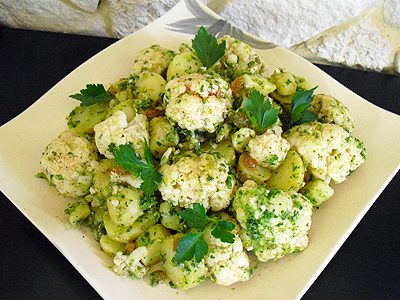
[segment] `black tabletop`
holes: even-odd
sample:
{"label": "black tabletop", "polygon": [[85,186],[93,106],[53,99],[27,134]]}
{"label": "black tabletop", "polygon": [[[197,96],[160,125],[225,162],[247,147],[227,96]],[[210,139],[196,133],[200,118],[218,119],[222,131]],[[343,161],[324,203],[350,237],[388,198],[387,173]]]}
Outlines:
{"label": "black tabletop", "polygon": [[[400,175],[397,174],[329,264],[302,299],[400,299]],[[50,88],[76,67],[96,53],[113,43],[113,39],[19,30],[0,27],[0,85],[1,125],[11,119],[28,107]],[[100,298],[95,291],[62,255],[13,205],[5,196],[1,193],[0,208],[0,299],[96,299]],[[400,114],[400,77],[327,66],[320,66],[323,70],[366,99],[388,110]]]}

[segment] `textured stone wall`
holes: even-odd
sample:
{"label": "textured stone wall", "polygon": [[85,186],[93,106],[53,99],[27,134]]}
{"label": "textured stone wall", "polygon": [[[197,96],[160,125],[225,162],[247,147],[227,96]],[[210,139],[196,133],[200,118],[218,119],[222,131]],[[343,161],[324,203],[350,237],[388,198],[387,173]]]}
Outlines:
{"label": "textured stone wall", "polygon": [[238,27],[263,38],[267,40],[291,49],[301,55],[314,61],[323,60],[333,63],[338,63],[353,67],[357,67],[377,71],[383,70],[400,72],[400,0],[325,0],[319,1],[297,0],[255,0],[251,1],[239,0],[222,1],[211,0],[208,5],[219,13],[222,17]]}
{"label": "textured stone wall", "polygon": [[89,35],[115,37],[123,37],[141,28],[167,12],[179,0],[65,0],[0,0],[0,23],[11,27],[50,31],[65,32]]}
{"label": "textured stone wall", "polygon": [[[396,71],[400,74],[400,0],[321,0],[317,1],[301,0],[201,0],[225,19],[234,25],[266,40],[288,48],[311,60],[336,63],[378,71]],[[179,0],[0,0],[0,23],[12,27],[102,36],[123,37],[148,24],[168,11]]]}

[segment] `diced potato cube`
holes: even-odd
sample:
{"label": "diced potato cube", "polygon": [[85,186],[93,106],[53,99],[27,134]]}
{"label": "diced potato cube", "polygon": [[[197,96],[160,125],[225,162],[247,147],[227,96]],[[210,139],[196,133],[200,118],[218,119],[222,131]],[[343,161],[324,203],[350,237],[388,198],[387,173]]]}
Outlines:
{"label": "diced potato cube", "polygon": [[300,192],[307,198],[310,200],[314,207],[315,206],[319,206],[324,202],[330,198],[334,193],[334,190],[328,184],[321,180],[316,178],[314,178],[305,185]]}
{"label": "diced potato cube", "polygon": [[301,158],[297,152],[293,151],[289,151],[285,159],[270,178],[266,181],[267,187],[281,189],[287,191],[292,191],[296,192],[302,187],[304,180],[305,169],[304,164]]}

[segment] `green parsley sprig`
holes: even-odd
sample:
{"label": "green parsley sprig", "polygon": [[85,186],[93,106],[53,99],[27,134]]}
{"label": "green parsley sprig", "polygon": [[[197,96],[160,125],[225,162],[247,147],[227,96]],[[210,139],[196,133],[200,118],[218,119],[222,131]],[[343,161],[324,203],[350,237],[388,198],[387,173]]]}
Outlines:
{"label": "green parsley sprig", "polygon": [[178,245],[175,256],[175,260],[179,263],[190,260],[191,260],[194,256],[197,262],[201,262],[203,258],[208,252],[208,246],[206,242],[203,237],[204,232],[195,233],[189,232],[183,237],[179,240]]}
{"label": "green parsley sprig", "polygon": [[144,145],[145,161],[142,161],[138,156],[132,146],[128,145],[121,145],[118,147],[114,144],[109,145],[109,151],[114,155],[115,159],[117,165],[129,171],[132,175],[141,177],[143,181],[140,188],[141,188],[146,196],[152,196],[158,188],[158,184],[161,182],[162,178],[161,174],[158,171],[154,164],[150,149],[146,140],[144,140]]}
{"label": "green parsley sprig", "polygon": [[190,232],[180,239],[176,251],[175,260],[179,263],[195,258],[199,263],[208,252],[208,246],[203,236],[205,232],[205,227],[211,226],[211,233],[214,237],[219,238],[222,242],[233,243],[235,236],[231,231],[236,227],[234,223],[228,221],[222,220],[207,216],[205,208],[200,203],[195,203],[191,209],[183,210],[179,212],[180,217],[185,221],[189,227],[197,230],[197,232]]}
{"label": "green parsley sprig", "polygon": [[266,129],[272,126],[276,123],[278,119],[278,115],[279,111],[272,106],[272,102],[262,94],[256,90],[252,90],[252,92],[249,99],[246,100],[245,105],[245,111],[251,122],[256,128],[259,133],[263,133]]}
{"label": "green parsley sprig", "polygon": [[95,104],[95,103],[104,102],[110,101],[112,99],[111,95],[107,92],[102,84],[87,84],[85,89],[80,90],[80,93],[75,94],[68,96],[70,97],[79,101],[81,101],[82,106],[89,106]]}
{"label": "green parsley sprig", "polygon": [[196,51],[197,55],[207,69],[214,65],[218,60],[224,56],[226,47],[226,42],[224,41],[218,43],[215,37],[208,32],[205,27],[201,26],[198,30],[197,33],[192,41],[192,48]]}
{"label": "green parsley sprig", "polygon": [[292,98],[291,108],[290,113],[288,128],[304,123],[312,122],[319,118],[317,114],[309,110],[309,108],[314,97],[313,93],[317,86],[309,90],[297,90]]}

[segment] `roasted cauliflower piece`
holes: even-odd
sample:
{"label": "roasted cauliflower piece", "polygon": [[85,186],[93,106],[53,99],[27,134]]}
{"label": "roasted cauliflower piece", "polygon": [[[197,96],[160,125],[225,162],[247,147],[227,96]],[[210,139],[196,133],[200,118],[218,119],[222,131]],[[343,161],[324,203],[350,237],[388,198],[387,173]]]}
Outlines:
{"label": "roasted cauliflower piece", "polygon": [[113,260],[114,264],[113,270],[117,274],[121,276],[128,276],[140,279],[144,277],[148,270],[148,267],[144,265],[144,261],[146,258],[148,250],[144,245],[135,249],[134,251],[127,255],[123,254],[123,252],[118,252]]}
{"label": "roasted cauliflower piece", "polygon": [[225,75],[230,81],[237,77],[243,74],[259,74],[263,73],[265,68],[265,64],[262,58],[253,50],[251,46],[243,42],[227,35],[219,39],[219,43],[225,40],[226,44],[226,48],[224,56],[213,66],[217,73]]}
{"label": "roasted cauliflower piece", "polygon": [[132,75],[137,76],[144,71],[153,72],[157,73],[161,75],[165,75],[167,69],[171,61],[175,55],[173,51],[163,48],[158,45],[153,45],[140,51],[137,55],[133,63],[132,70]]}
{"label": "roasted cauliflower piece", "polygon": [[61,194],[69,197],[76,198],[82,197],[88,194],[92,182],[94,171],[98,165],[98,157],[94,146],[86,138],[76,136],[72,131],[67,130],[63,132],[46,147],[41,156],[41,164],[44,169],[43,173],[49,183],[53,184]]}
{"label": "roasted cauliflower piece", "polygon": [[262,166],[273,170],[277,169],[282,162],[285,158],[290,148],[290,144],[281,136],[282,130],[280,126],[275,126],[272,128],[270,128],[264,133],[255,137],[248,142],[249,155],[253,158]]}
{"label": "roasted cauliflower piece", "polygon": [[235,150],[239,153],[243,153],[247,147],[247,146],[250,141],[251,140],[256,137],[256,133],[253,129],[245,127],[244,127],[242,128],[241,128],[232,135],[232,143]]}
{"label": "roasted cauliflower piece", "polygon": [[171,80],[167,84],[164,98],[165,106],[165,112],[166,116],[180,127],[192,131],[196,130],[201,131],[206,131],[211,133],[216,131],[218,127],[224,120],[232,106],[232,95],[229,85],[226,81],[219,77],[212,76],[207,74],[192,74],[180,77]]}
{"label": "roasted cauliflower piece", "polygon": [[207,209],[217,211],[228,207],[232,199],[235,183],[235,178],[230,173],[228,163],[223,159],[218,159],[212,154],[203,153],[199,156],[195,155],[182,157],[176,162],[170,165],[165,165],[160,168],[163,178],[159,189],[164,200],[172,203],[173,205],[186,208],[191,208],[194,203],[200,203]]}
{"label": "roasted cauliflower piece", "polygon": [[241,226],[240,236],[247,251],[252,250],[260,261],[276,260],[290,253],[302,251],[307,247],[309,241],[307,233],[311,226],[312,204],[300,194],[294,193],[290,194],[281,190],[270,190],[266,187],[262,185],[258,185],[252,181],[246,181],[242,187],[237,190],[232,206],[236,213],[236,217]]}
{"label": "roasted cauliflower piece", "polygon": [[239,236],[239,232],[240,228],[236,221],[232,217],[225,213],[221,213],[217,217],[222,220],[228,221],[236,225],[236,227],[232,232],[235,236],[233,243],[222,242],[219,238],[215,238],[211,233],[211,228],[207,228],[205,233],[204,238],[208,245],[209,250],[207,255],[205,257],[205,263],[208,269],[211,280],[217,284],[226,286],[231,285],[237,282],[249,280],[252,273],[252,269],[250,266],[250,262],[246,252],[244,251],[243,244]]}
{"label": "roasted cauliflower piece", "polygon": [[109,146],[113,144],[117,146],[131,143],[135,151],[139,156],[144,157],[144,140],[149,140],[148,125],[148,121],[146,116],[142,114],[136,114],[130,122],[128,122],[126,114],[122,111],[116,111],[108,118],[102,122],[94,126],[96,146],[97,146],[99,152],[110,159],[114,158],[113,154],[109,150]]}
{"label": "roasted cauliflower piece", "polygon": [[350,173],[357,169],[366,159],[366,150],[362,142],[338,125],[324,123],[315,122],[303,124],[293,127],[282,135],[290,144],[292,149],[297,151],[305,164],[307,170],[314,176],[319,179],[324,180],[331,178],[336,183],[343,182]]}
{"label": "roasted cauliflower piece", "polygon": [[333,97],[328,95],[319,94],[316,95],[311,103],[310,111],[314,112],[318,114],[318,120],[323,123],[332,123],[340,126],[349,132],[352,132],[354,128],[354,122],[348,108],[338,100]]}

